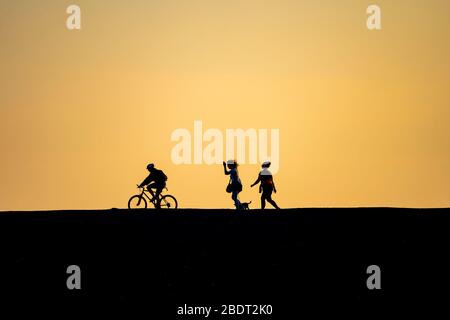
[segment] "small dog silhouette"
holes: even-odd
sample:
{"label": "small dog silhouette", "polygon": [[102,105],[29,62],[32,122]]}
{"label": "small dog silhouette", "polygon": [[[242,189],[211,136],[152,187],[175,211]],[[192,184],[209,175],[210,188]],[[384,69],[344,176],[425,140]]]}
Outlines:
{"label": "small dog silhouette", "polygon": [[250,205],[252,201],[248,202],[241,203],[241,204],[244,210],[249,210],[249,205]]}

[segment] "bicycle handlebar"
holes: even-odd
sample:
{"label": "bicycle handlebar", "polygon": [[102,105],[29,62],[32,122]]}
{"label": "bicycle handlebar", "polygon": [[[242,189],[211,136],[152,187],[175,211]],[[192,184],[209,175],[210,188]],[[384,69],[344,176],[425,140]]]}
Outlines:
{"label": "bicycle handlebar", "polygon": [[[142,187],[138,185],[135,185],[140,189],[145,189],[145,185],[144,187]],[[164,188],[167,192],[168,190],[167,186],[166,185]]]}

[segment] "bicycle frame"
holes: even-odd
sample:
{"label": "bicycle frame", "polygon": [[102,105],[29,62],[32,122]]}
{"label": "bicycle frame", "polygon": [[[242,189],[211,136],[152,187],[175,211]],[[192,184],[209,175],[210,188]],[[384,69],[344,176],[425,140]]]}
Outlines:
{"label": "bicycle frame", "polygon": [[[152,204],[156,209],[165,208],[172,208],[176,209],[178,207],[178,203],[176,199],[173,195],[163,194],[164,188],[167,192],[169,188],[165,187],[163,188],[157,198],[155,198],[155,194],[152,191],[154,190],[148,190],[148,188],[137,185],[138,188],[141,189],[139,193],[131,197],[128,202],[128,209],[137,208],[141,208],[141,203],[143,200],[145,204],[145,208],[147,208],[148,203]],[[133,206],[131,200],[136,201],[137,198],[137,205],[135,201]],[[156,188],[151,188],[154,189]]]}
{"label": "bicycle frame", "polygon": [[144,195],[150,202],[151,199],[149,195],[149,192],[144,188],[146,187],[142,188],[142,191],[140,197],[141,195],[141,199]]}
{"label": "bicycle frame", "polygon": [[[143,190],[142,191],[140,195],[141,199],[144,195],[149,201],[150,203],[152,199],[149,195],[151,193],[145,188],[147,187],[139,187]],[[159,201],[161,200],[163,196],[162,191],[159,195],[159,196],[157,200]],[[162,189],[168,190],[167,186]]]}

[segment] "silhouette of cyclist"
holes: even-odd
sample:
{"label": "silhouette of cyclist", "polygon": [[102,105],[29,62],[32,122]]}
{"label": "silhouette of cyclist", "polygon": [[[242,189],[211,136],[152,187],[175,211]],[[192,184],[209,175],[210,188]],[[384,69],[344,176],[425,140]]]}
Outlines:
{"label": "silhouette of cyclist", "polygon": [[252,187],[259,183],[260,183],[259,190],[260,194],[262,191],[261,198],[261,209],[265,209],[266,201],[270,203],[274,207],[277,209],[280,209],[276,203],[272,198],[272,192],[277,192],[273,179],[272,173],[269,170],[271,163],[270,161],[267,161],[262,164],[262,169],[259,174],[257,180],[250,186]]}
{"label": "silhouette of cyclist", "polygon": [[[156,203],[158,205],[159,194],[160,195],[162,191],[166,186],[167,177],[162,170],[156,169],[153,163],[147,164],[147,169],[150,173],[139,186],[141,188],[147,185],[147,190],[151,193],[152,197],[151,201]],[[154,193],[152,189],[156,189]]]}

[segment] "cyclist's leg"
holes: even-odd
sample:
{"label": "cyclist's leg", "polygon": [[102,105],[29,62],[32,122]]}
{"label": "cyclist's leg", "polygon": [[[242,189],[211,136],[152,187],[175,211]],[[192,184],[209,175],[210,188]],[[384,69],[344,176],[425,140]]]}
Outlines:
{"label": "cyclist's leg", "polygon": [[156,183],[154,184],[155,186],[153,187],[157,190],[155,190],[155,194],[154,199],[156,199],[156,207],[159,208],[160,208],[160,200],[159,202],[160,195],[166,185],[164,184],[166,183]]}
{"label": "cyclist's leg", "polygon": [[157,189],[155,191],[155,198],[158,199],[165,186],[165,184],[155,184],[155,187],[153,188]]}
{"label": "cyclist's leg", "polygon": [[158,199],[155,197],[155,193],[152,189],[158,188],[156,187],[156,183],[152,183],[148,185],[147,188],[147,189],[152,196],[151,202],[152,201],[155,199]]}

